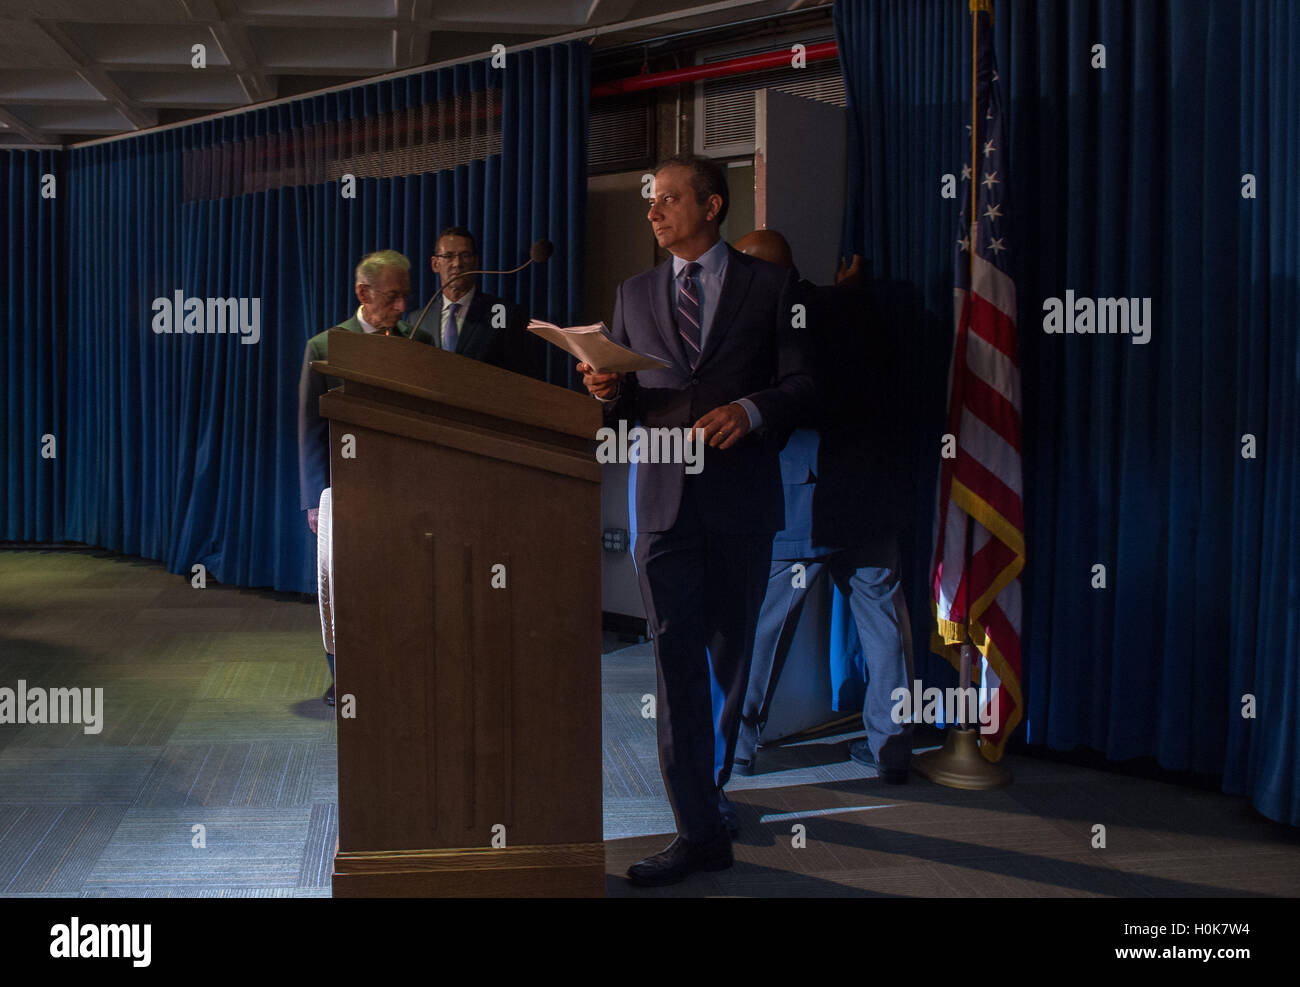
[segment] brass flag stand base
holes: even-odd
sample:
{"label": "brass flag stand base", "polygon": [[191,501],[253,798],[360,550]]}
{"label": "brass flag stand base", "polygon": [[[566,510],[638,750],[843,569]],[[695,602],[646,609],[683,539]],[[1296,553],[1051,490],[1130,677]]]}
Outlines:
{"label": "brass flag stand base", "polygon": [[949,728],[944,747],[913,757],[912,769],[935,783],[959,789],[972,790],[989,789],[1009,784],[1012,780],[1011,773],[1003,765],[989,762],[980,752],[978,746],[979,732],[975,728]]}
{"label": "brass flag stand base", "polygon": [[[1011,772],[1003,765],[990,762],[979,752],[979,730],[964,725],[959,711],[957,724],[949,728],[944,747],[912,758],[912,770],[938,784],[964,790],[981,790],[994,788],[1009,784],[1012,780]],[[974,649],[967,641],[960,646],[959,678],[962,696],[970,689]]]}

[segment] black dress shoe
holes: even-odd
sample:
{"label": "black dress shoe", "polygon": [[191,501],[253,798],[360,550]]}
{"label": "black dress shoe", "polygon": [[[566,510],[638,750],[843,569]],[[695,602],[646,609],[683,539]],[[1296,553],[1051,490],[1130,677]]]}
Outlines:
{"label": "black dress shoe", "polygon": [[335,687],[332,683],[322,698],[324,703],[332,707],[336,706],[335,697]]}
{"label": "black dress shoe", "polygon": [[908,768],[893,768],[887,769],[879,766],[874,757],[866,740],[862,739],[850,744],[849,751],[851,759],[857,763],[876,768],[879,776],[884,783],[894,785],[907,783],[908,778]]}
{"label": "black dress shoe", "polygon": [[748,757],[734,757],[732,773],[741,776],[751,776],[755,774],[757,769],[757,750]]}
{"label": "black dress shoe", "polygon": [[717,871],[732,867],[733,859],[730,835],[723,831],[709,841],[695,842],[679,836],[662,852],[633,865],[628,869],[627,878],[632,884],[647,887],[659,887],[678,883],[695,871]]}
{"label": "black dress shoe", "polygon": [[730,836],[735,837],[739,833],[741,826],[739,816],[734,806],[720,789],[718,795],[720,816]]}

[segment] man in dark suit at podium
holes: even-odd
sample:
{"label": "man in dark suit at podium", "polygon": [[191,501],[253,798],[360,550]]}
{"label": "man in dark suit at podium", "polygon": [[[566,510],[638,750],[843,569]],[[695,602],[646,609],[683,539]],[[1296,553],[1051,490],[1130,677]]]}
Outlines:
{"label": "man in dark suit at podium", "polygon": [[723,734],[734,747],[759,606],[765,590],[773,535],[784,521],[778,452],[781,441],[808,413],[813,387],[802,337],[792,324],[794,277],[777,266],[733,251],[718,235],[729,201],[723,170],[710,160],[681,156],[664,162],[656,171],[648,216],[658,243],[673,256],[663,264],[621,284],[610,337],[636,350],[671,361],[668,368],[628,374],[595,374],[587,364],[578,364],[588,390],[605,404],[606,421],[625,418],[653,429],[700,430],[707,445],[700,471],[688,473],[683,462],[639,462],[636,486],[637,539],[633,555],[655,649],[658,678],[657,725],[661,768],[676,819],[678,836],[665,851],[631,867],[627,875],[633,883],[651,886],[674,884],[696,870],[719,870],[732,865],[731,820],[724,820],[714,768],[714,729],[709,664],[725,697],[721,717]]}
{"label": "man in dark suit at podium", "polygon": [[463,227],[452,226],[439,233],[431,265],[442,289],[441,305],[435,304],[425,324],[434,335],[439,348],[545,381],[544,344],[540,338],[526,331],[528,317],[518,305],[479,290],[476,275],[470,274],[481,266],[473,233]]}
{"label": "man in dark suit at podium", "polygon": [[[300,507],[307,512],[308,525],[318,538],[318,588],[326,659],[333,678],[334,666],[333,624],[330,594],[331,579],[329,475],[330,461],[328,421],[319,415],[319,400],[326,390],[340,385],[340,381],[311,371],[311,363],[328,359],[328,329],[308,339],[300,372],[298,426]],[[331,328],[352,332],[394,334],[409,338],[412,327],[401,319],[410,291],[410,264],[406,257],[394,250],[380,250],[364,257],[355,270],[355,292],[360,304],[353,317]],[[422,330],[417,331],[415,341],[430,344],[434,340]],[[327,704],[334,705],[333,681],[323,698]]]}

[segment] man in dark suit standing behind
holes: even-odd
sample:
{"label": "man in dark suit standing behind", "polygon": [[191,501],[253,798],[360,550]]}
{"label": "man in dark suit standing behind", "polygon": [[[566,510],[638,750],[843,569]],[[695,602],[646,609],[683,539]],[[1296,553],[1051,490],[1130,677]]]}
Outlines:
{"label": "man in dark suit standing behind", "polygon": [[[816,429],[797,429],[779,455],[785,479],[786,527],[776,537],[768,591],[759,619],[749,685],[734,753],[738,773],[753,774],[758,744],[808,593],[823,578],[829,578],[848,602],[861,645],[863,665],[840,690],[832,673],[833,690],[842,700],[856,692],[865,671],[864,726],[868,736],[849,745],[851,759],[876,767],[883,782],[905,783],[911,759],[912,724],[893,720],[895,689],[912,690],[913,675],[910,623],[900,572],[899,532],[907,525],[915,493],[911,481],[916,417],[904,396],[906,375],[900,342],[918,335],[925,313],[919,294],[898,282],[876,281],[862,288],[847,283],[824,289],[801,280],[798,289],[807,306],[807,328],[816,355],[818,403]],[[735,248],[795,271],[791,250],[781,233],[764,228],[737,239]],[[718,779],[724,785],[732,766],[724,764]],[[792,578],[795,564],[803,567],[802,580]]]}
{"label": "man in dark suit standing behind", "polygon": [[467,228],[454,226],[444,229],[438,236],[431,266],[442,287],[441,305],[434,305],[425,324],[442,349],[541,380],[545,379],[544,344],[539,337],[525,331],[528,319],[521,307],[477,289],[477,276],[469,273],[480,268],[475,238]]}
{"label": "man in dark suit standing behind", "polygon": [[577,366],[589,391],[604,403],[606,421],[626,418],[649,428],[699,430],[706,444],[702,470],[688,474],[683,462],[639,462],[636,486],[637,537],[634,557],[655,649],[658,678],[657,723],[661,769],[676,818],[678,836],[666,850],[629,868],[632,883],[654,886],[676,883],[696,870],[718,870],[731,866],[734,814],[725,822],[714,767],[714,733],[709,664],[725,697],[720,721],[730,761],[746,686],[757,615],[765,591],[773,535],[785,523],[778,451],[784,437],[810,414],[813,385],[804,341],[792,315],[794,275],[770,263],[738,253],[720,239],[719,228],[727,213],[728,193],[722,168],[709,160],[678,155],[657,167],[648,217],[659,245],[673,255],[669,261],[620,285],[611,334],[615,341],[671,362],[671,367],[625,375],[595,373],[586,363]]}

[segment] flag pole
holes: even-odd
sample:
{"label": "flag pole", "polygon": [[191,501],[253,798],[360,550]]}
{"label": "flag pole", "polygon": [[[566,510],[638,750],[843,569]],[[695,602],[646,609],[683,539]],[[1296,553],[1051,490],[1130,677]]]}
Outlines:
{"label": "flag pole", "polygon": [[[969,245],[969,284],[974,285],[975,273],[976,240],[978,227],[977,204],[978,105],[978,40],[979,26],[978,11],[986,6],[986,0],[970,0],[969,9],[972,18],[971,81],[971,153],[969,158],[971,171],[970,186]],[[971,687],[973,655],[970,642],[968,617],[963,623],[964,637],[960,647],[959,685],[963,697]],[[966,526],[965,566],[968,570],[972,553],[972,542],[970,526]],[[958,704],[957,727],[967,729],[970,725],[965,720],[965,702]],[[969,616],[969,605],[963,611]]]}
{"label": "flag pole", "polygon": [[[913,769],[937,784],[964,790],[984,790],[1009,784],[1012,780],[1010,771],[1002,763],[991,763],[979,750],[979,729],[968,722],[966,698],[970,693],[975,649],[971,642],[969,630],[969,605],[962,607],[966,616],[961,625],[963,638],[959,647],[959,700],[956,704],[955,722],[949,726],[943,747],[913,758]],[[970,286],[974,286],[976,243],[978,225],[977,204],[978,102],[978,12],[987,11],[992,18],[991,0],[969,0],[972,28],[971,154],[970,159],[971,187],[969,239]],[[965,568],[969,570],[973,546],[971,527],[967,524],[964,550]],[[960,333],[953,345],[963,345]]]}
{"label": "flag pole", "polygon": [[970,0],[969,8],[972,19],[972,50],[971,129],[972,133],[970,163],[971,174],[970,183],[970,227],[968,231],[969,239],[969,284],[973,285],[974,281],[976,246],[976,235],[978,226],[977,205],[977,179],[978,81],[978,13],[980,9],[988,9],[986,0]]}

